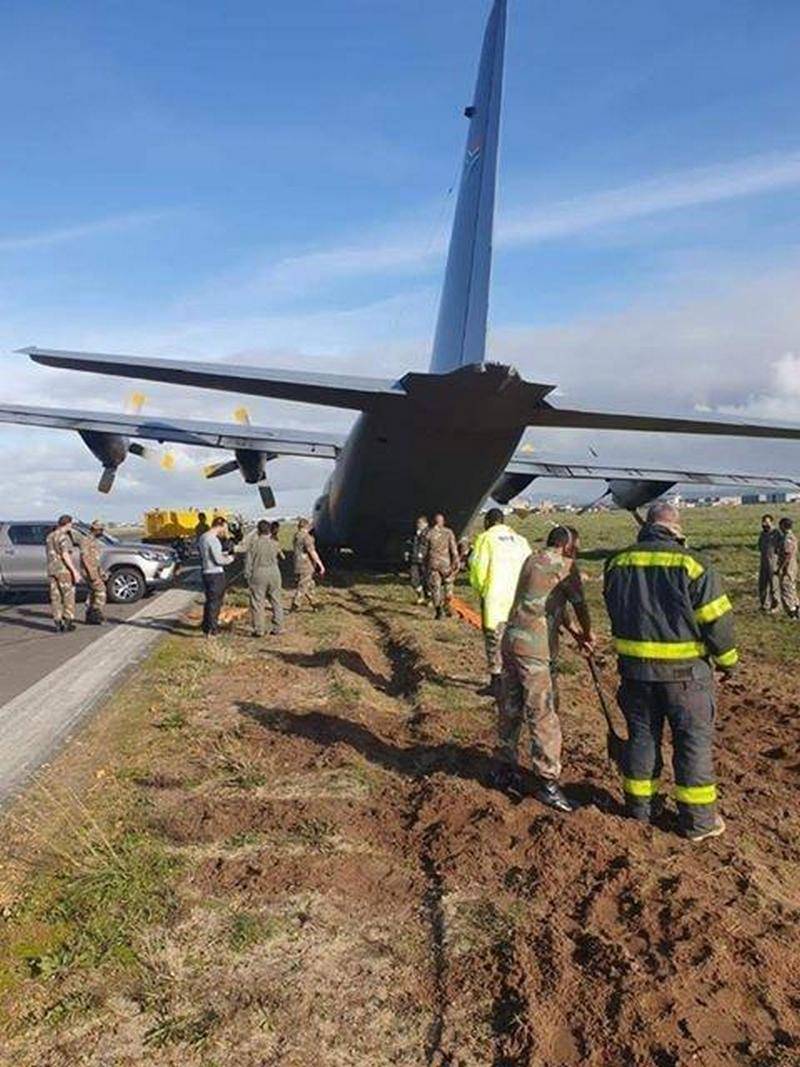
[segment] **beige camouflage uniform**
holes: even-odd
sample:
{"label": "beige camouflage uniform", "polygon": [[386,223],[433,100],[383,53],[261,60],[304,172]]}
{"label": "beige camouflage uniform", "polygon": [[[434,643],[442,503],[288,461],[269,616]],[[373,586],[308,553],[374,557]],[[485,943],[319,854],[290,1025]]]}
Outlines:
{"label": "beige camouflage uniform", "polygon": [[557,550],[547,548],[531,554],[523,565],[502,646],[503,665],[499,704],[499,736],[498,755],[506,762],[516,765],[518,745],[523,722],[527,722],[530,735],[532,766],[540,778],[556,780],[560,777],[562,739],[557,703],[557,693],[554,671],[557,631],[567,603],[579,604],[584,600],[581,578],[574,561],[563,557]]}
{"label": "beige camouflage uniform", "polygon": [[74,543],[68,530],[57,528],[46,537],[46,555],[50,600],[54,620],[57,624],[73,622],[75,617],[75,586],[72,574],[63,559],[64,553],[70,554]]}
{"label": "beige camouflage uniform", "polygon": [[103,543],[95,534],[90,533],[83,537],[80,546],[81,567],[89,590],[86,605],[86,618],[101,616],[107,600],[106,581],[107,576],[102,569],[101,562]]}
{"label": "beige camouflage uniform", "polygon": [[453,531],[445,526],[432,526],[428,532],[426,551],[426,568],[428,576],[429,592],[434,606],[439,612],[443,608],[448,609],[453,593],[455,578],[459,570],[460,562],[458,547]]}
{"label": "beige camouflage uniform", "polygon": [[315,570],[311,553],[316,551],[315,537],[308,530],[300,530],[295,534],[293,542],[294,572],[297,585],[292,602],[292,610],[298,610],[304,597],[315,607],[314,593],[316,586],[314,578]]}
{"label": "beige camouflage uniform", "polygon": [[797,590],[798,564],[798,540],[792,529],[781,532],[778,554],[778,574],[781,602],[785,612],[791,617],[797,617],[799,604]]}

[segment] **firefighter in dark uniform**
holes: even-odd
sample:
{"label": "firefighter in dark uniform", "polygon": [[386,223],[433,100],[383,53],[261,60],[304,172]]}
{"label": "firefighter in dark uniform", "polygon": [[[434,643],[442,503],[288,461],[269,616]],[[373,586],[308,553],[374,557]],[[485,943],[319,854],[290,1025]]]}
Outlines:
{"label": "firefighter in dark uniform", "polygon": [[672,737],[675,790],[681,833],[697,842],[723,833],[726,827],[718,812],[712,750],[715,712],[714,668],[727,675],[738,662],[730,602],[712,565],[685,546],[678,509],[662,501],[651,506],[636,544],[612,556],[606,564],[604,593],[621,677],[618,699],[629,728],[623,763],[623,787],[627,812],[637,820],[648,821],[656,808],[662,764],[661,741],[665,721],[669,723]]}

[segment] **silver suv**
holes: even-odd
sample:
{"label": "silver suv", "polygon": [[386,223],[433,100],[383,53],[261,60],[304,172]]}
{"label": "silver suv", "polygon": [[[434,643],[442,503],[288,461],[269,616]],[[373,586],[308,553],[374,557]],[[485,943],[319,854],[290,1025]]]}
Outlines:
{"label": "silver suv", "polygon": [[[101,559],[102,567],[109,576],[107,582],[108,600],[114,603],[131,603],[140,599],[148,592],[169,586],[177,575],[178,558],[173,549],[139,543],[119,541],[104,532],[102,539],[105,545]],[[0,521],[0,594],[17,590],[45,589],[48,584],[46,569],[45,538],[56,525],[55,521],[34,520],[30,521]],[[80,534],[88,533],[88,526],[75,521],[73,528]],[[77,563],[78,551],[76,547],[75,556]]]}

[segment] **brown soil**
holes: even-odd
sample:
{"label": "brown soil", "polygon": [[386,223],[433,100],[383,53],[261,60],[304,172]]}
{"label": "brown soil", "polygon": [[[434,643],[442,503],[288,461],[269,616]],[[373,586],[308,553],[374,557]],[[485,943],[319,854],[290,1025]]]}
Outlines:
{"label": "brown soil", "polygon": [[[135,990],[107,1003],[100,1021],[85,1020],[39,1046],[36,1061],[17,1043],[14,1063],[183,1064],[294,1067],[396,1065],[654,1067],[800,1064],[800,965],[798,961],[800,719],[796,680],[768,667],[750,667],[720,694],[718,755],[728,835],[702,847],[690,846],[676,836],[668,815],[660,828],[643,827],[621,818],[616,777],[605,758],[602,722],[579,664],[568,656],[562,688],[567,792],[583,806],[569,818],[549,812],[532,800],[515,803],[491,787],[494,710],[476,691],[483,669],[479,636],[454,620],[435,625],[393,586],[377,583],[329,590],[323,612],[298,618],[289,636],[254,650],[243,637],[231,639],[238,658],[215,674],[193,716],[196,735],[185,765],[163,768],[138,783],[152,808],[152,823],[189,861],[182,889],[184,908],[176,928],[158,933],[154,964],[168,973],[170,1011],[175,1019],[214,1018],[200,1039],[151,1040],[153,1020]],[[243,912],[270,922],[270,934],[234,956],[221,940],[219,916]]]}

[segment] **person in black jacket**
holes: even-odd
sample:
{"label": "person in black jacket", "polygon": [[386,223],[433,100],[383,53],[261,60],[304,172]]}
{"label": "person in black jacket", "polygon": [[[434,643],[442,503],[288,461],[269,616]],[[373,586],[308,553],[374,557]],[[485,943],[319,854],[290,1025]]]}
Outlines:
{"label": "person in black jacket", "polygon": [[604,592],[621,679],[618,699],[629,728],[622,769],[626,809],[636,819],[648,821],[656,809],[662,763],[661,744],[664,722],[668,721],[672,735],[675,791],[680,827],[685,836],[697,842],[723,833],[726,825],[718,812],[712,750],[715,711],[714,668],[726,675],[738,664],[731,604],[712,565],[686,546],[677,509],[664,501],[652,505],[636,544],[612,556],[606,564]]}

